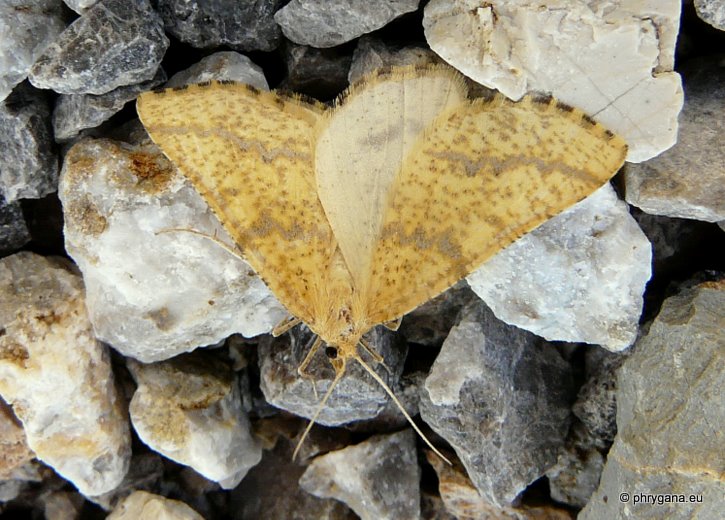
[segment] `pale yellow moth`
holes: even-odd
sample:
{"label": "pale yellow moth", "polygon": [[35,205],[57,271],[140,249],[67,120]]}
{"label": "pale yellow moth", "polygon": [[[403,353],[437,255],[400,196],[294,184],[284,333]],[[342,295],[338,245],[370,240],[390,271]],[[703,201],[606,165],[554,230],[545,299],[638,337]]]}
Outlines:
{"label": "pale yellow moth", "polygon": [[234,83],[216,82],[141,94],[136,109],[150,136],[207,201],[244,256],[294,318],[276,333],[302,320],[319,337],[300,367],[301,374],[323,342],[337,376],[319,405],[321,410],[350,359],[358,361],[397,400],[384,382],[361,357],[361,348],[380,363],[381,359],[361,338],[374,326],[395,321],[460,280],[513,241],[596,190],[616,173],[627,155],[625,142],[578,110],[547,97],[529,96],[515,103],[500,95],[470,100],[463,78],[447,66],[404,67],[371,74],[352,86],[330,106]]}

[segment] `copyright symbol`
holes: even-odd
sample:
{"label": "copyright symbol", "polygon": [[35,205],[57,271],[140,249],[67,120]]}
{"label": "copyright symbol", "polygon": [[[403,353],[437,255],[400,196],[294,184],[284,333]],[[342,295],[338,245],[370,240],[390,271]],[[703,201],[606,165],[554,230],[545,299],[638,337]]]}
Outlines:
{"label": "copyright symbol", "polygon": [[624,492],[619,495],[620,502],[625,503],[629,502],[630,496],[628,493]]}

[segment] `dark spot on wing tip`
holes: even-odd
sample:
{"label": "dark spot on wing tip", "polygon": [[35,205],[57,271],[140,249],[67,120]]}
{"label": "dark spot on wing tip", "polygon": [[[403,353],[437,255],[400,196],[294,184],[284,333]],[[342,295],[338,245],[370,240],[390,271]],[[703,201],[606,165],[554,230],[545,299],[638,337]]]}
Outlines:
{"label": "dark spot on wing tip", "polygon": [[188,88],[188,84],[183,84],[185,85],[176,86],[171,88],[171,90],[176,92],[185,90]]}
{"label": "dark spot on wing tip", "polygon": [[571,106],[560,101],[557,101],[556,105],[558,109],[563,111],[566,112],[573,112],[574,108]]}
{"label": "dark spot on wing tip", "polygon": [[544,93],[535,93],[531,95],[531,101],[534,103],[544,105],[549,105],[553,102],[553,98],[550,94]]}
{"label": "dark spot on wing tip", "polygon": [[223,85],[233,85],[238,83],[238,82],[233,80],[227,79],[221,79],[223,80],[218,80],[218,84]]}
{"label": "dark spot on wing tip", "polygon": [[171,90],[164,87],[157,87],[150,90],[153,94],[162,94],[166,92],[167,90]]}
{"label": "dark spot on wing tip", "polygon": [[490,102],[496,99],[498,95],[498,92],[494,90],[486,89],[485,91],[484,89],[478,99],[482,99],[485,102]]}
{"label": "dark spot on wing tip", "polygon": [[593,118],[586,114],[582,114],[582,121],[588,124],[588,125],[595,126],[598,124],[596,122]]}
{"label": "dark spot on wing tip", "polygon": [[605,129],[605,134],[608,139],[610,139],[614,138],[615,134],[608,129]]}
{"label": "dark spot on wing tip", "polygon": [[211,86],[213,82],[210,80],[208,81],[201,82],[196,84],[198,87],[207,87]]}
{"label": "dark spot on wing tip", "polygon": [[247,90],[251,93],[255,95],[258,95],[262,92],[258,88],[252,85],[247,84],[246,87]]}

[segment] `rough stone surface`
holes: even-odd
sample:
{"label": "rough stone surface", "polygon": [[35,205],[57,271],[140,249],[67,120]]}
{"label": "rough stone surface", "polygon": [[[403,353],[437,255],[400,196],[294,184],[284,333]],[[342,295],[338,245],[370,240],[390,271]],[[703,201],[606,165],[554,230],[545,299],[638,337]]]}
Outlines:
{"label": "rough stone surface", "polygon": [[348,81],[352,83],[381,67],[394,67],[412,65],[421,65],[441,62],[440,58],[432,51],[423,47],[411,46],[399,48],[392,48],[383,41],[371,36],[362,36],[353,54],[352,64],[348,74]]}
{"label": "rough stone surface", "polygon": [[31,449],[27,445],[23,428],[7,403],[0,399],[0,481],[10,479],[15,471],[26,463],[33,459],[35,455]]}
{"label": "rough stone surface", "polygon": [[145,452],[133,455],[130,463],[129,470],[121,482],[117,487],[110,491],[101,495],[90,497],[88,499],[106,511],[111,511],[123,500],[135,491],[140,490],[144,490],[149,491],[160,488],[164,472],[164,462],[159,454],[151,452]]}
{"label": "rough stone surface", "polygon": [[[722,332],[725,327],[725,281],[705,282],[685,288],[665,301],[659,314],[619,371],[617,394],[617,436],[608,456],[599,488],[579,517],[585,519],[615,518],[722,519],[722,501],[724,490],[722,455],[725,451],[725,414],[722,404],[722,389],[725,385],[725,343]],[[684,503],[663,503],[669,494],[683,494]],[[641,494],[663,501],[661,505],[646,504]],[[701,501],[689,503],[689,495],[702,496]],[[621,500],[622,492],[630,493],[628,499]],[[636,496],[643,499],[638,504],[633,503]]]}
{"label": "rough stone surface", "polygon": [[175,74],[164,86],[168,88],[214,80],[231,80],[249,84],[263,90],[270,90],[262,69],[247,57],[236,52],[229,51],[215,53],[204,58],[189,68]]}
{"label": "rough stone surface", "polygon": [[9,203],[20,198],[40,198],[56,190],[58,178],[58,162],[53,141],[50,120],[50,108],[45,94],[34,89],[26,83],[22,83],[0,105],[0,148],[3,152],[0,156],[0,192]]}
{"label": "rough stone surface", "polygon": [[77,13],[81,14],[100,0],[62,0],[66,5]]}
{"label": "rough stone surface", "polygon": [[84,501],[82,496],[76,493],[60,491],[50,493],[42,499],[45,520],[76,520],[80,518],[83,507]]}
{"label": "rough stone surface", "polygon": [[132,85],[119,87],[102,95],[84,94],[76,94],[60,95],[56,102],[52,117],[54,136],[57,141],[65,141],[74,138],[83,130],[96,127],[118,112],[130,101],[135,99],[140,93],[151,89],[165,82],[167,78],[163,69],[159,68],[156,74],[151,80]]}
{"label": "rough stone surface", "polygon": [[242,407],[238,382],[228,366],[215,360],[209,355],[194,353],[163,362],[145,365],[129,359],[128,366],[138,386],[129,406],[131,421],[141,440],[154,450],[175,461],[191,467],[205,477],[219,483],[226,489],[235,487],[251,467],[261,460],[261,446],[251,434],[249,421]]}
{"label": "rough stone surface", "polygon": [[[309,419],[315,414],[321,397],[326,393],[335,376],[334,370],[321,347],[306,370],[309,377],[301,377],[297,370],[311,346],[312,335],[306,327],[299,326],[280,338],[263,337],[259,345],[260,386],[267,401],[274,406]],[[358,362],[348,363],[346,374],[338,383],[318,418],[317,423],[329,426],[334,426],[360,420],[370,419],[381,413],[389,401],[388,395]],[[407,349],[393,333],[378,326],[367,337],[369,345],[382,355],[390,372],[381,366],[375,367],[374,361],[367,355],[366,360],[391,388],[395,387],[402,371]]]}
{"label": "rough stone surface", "polygon": [[107,520],[204,520],[202,516],[200,515],[190,507],[182,502],[170,499],[143,491],[136,491],[119,504],[107,518]]}
{"label": "rough stone surface", "polygon": [[29,231],[22,212],[22,209],[18,201],[8,203],[0,192],[0,255],[5,255],[21,247],[31,239]]}
{"label": "rough stone surface", "polygon": [[301,46],[290,43],[285,46],[284,55],[287,74],[280,87],[291,91],[303,93],[321,100],[327,100],[332,99],[348,86],[347,78],[352,56],[338,49],[318,49],[307,46]]}
{"label": "rough stone surface", "polygon": [[363,520],[403,520],[420,518],[420,483],[421,471],[417,460],[415,435],[411,428],[394,434],[375,436],[362,443],[317,457],[306,470],[299,481],[303,490],[323,498],[334,498],[345,503]]}
{"label": "rough stone surface", "polygon": [[681,115],[678,141],[676,145],[659,156],[641,164],[627,164],[625,170],[626,200],[648,213],[715,222],[725,219],[725,120],[722,116],[725,111],[725,56],[721,55],[690,64],[683,72],[686,92],[685,105]]}
{"label": "rough stone surface", "polygon": [[531,334],[500,322],[481,301],[464,308],[460,322],[453,328],[432,368],[421,393],[420,410],[422,419],[452,445],[482,497],[497,507],[511,505],[526,486],[544,474],[555,462],[568,430],[570,407],[574,397],[570,368],[553,346],[540,342]]}
{"label": "rough stone surface", "polygon": [[10,93],[12,89],[26,78],[34,62],[43,51],[65,28],[60,4],[55,0],[6,0],[0,6],[0,101],[4,100]]}
{"label": "rough stone surface", "polygon": [[280,25],[285,36],[296,43],[321,48],[334,47],[382,27],[399,16],[416,10],[420,0],[341,0],[334,2],[322,0],[293,0],[275,14],[274,19]]}
{"label": "rough stone surface", "polygon": [[628,347],[636,338],[646,283],[651,275],[651,247],[646,237],[628,211],[627,205],[618,199],[612,187],[607,184],[589,197],[548,221],[495,256],[467,278],[471,287],[492,309],[497,317],[509,323],[533,332],[549,340],[556,340],[600,344],[609,350],[618,351]]}
{"label": "rough stone surface", "polygon": [[354,520],[359,518],[344,504],[336,500],[319,498],[302,490],[298,482],[306,467],[292,460],[293,445],[285,439],[280,439],[270,449],[265,450],[261,462],[250,471],[238,487],[230,492],[230,511],[234,511],[233,519],[238,520],[282,520],[297,519]]}
{"label": "rough stone surface", "polygon": [[28,77],[37,88],[50,89],[62,94],[103,94],[121,86],[134,84],[153,79],[170,40],[164,34],[162,21],[152,8],[148,0],[100,0],[75,21],[49,46],[35,62]]}
{"label": "rough stone surface", "polygon": [[277,47],[281,39],[281,30],[274,20],[273,15],[284,1],[280,0],[216,0],[212,2],[201,0],[158,0],[158,10],[169,33],[184,42],[199,48],[210,48],[225,46],[241,51],[250,51],[254,50],[271,51]]}
{"label": "rough stone surface", "polygon": [[436,471],[440,495],[447,511],[457,520],[477,520],[481,519],[500,520],[531,520],[535,519],[548,520],[570,520],[571,516],[564,510],[552,506],[540,507],[521,506],[516,508],[510,507],[498,507],[485,501],[480,495],[460,464],[454,462],[454,466],[449,466],[431,451],[426,451],[426,458]]}
{"label": "rough stone surface", "polygon": [[268,331],[285,316],[284,310],[247,264],[210,239],[185,231],[162,231],[174,229],[190,230],[216,237],[225,244],[233,244],[200,196],[153,145],[133,146],[105,140],[84,140],[73,146],[66,156],[59,193],[64,211],[66,248],[84,274],[89,312],[97,336],[124,354],[144,362],[159,361],[204,345],[214,344],[234,333],[252,336]]}
{"label": "rough stone surface", "polygon": [[0,260],[0,321],[3,325],[4,334],[0,336],[0,393],[23,423],[29,447],[36,453],[37,457],[73,483],[85,495],[96,495],[112,489],[119,484],[128,468],[130,456],[130,438],[127,419],[115,387],[107,349],[96,341],[86,314],[82,280],[59,260],[49,259],[25,251]]}
{"label": "rough stone surface", "polygon": [[694,0],[694,5],[698,16],[704,21],[716,28],[725,31],[725,0]]}
{"label": "rough stone surface", "polygon": [[512,99],[519,99],[528,91],[543,91],[570,105],[578,107],[624,138],[629,146],[628,161],[639,162],[651,158],[674,144],[677,137],[677,116],[681,108],[683,96],[679,75],[673,71],[675,43],[679,27],[680,0],[643,1],[613,0],[590,2],[551,1],[544,4],[537,0],[432,0],[426,5],[423,23],[427,40],[433,50],[449,63],[479,83],[499,90]]}

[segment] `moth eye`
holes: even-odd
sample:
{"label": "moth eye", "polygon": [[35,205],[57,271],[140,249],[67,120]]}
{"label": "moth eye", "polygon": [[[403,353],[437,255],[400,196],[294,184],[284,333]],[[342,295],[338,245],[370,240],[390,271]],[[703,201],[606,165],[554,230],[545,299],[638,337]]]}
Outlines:
{"label": "moth eye", "polygon": [[327,348],[326,346],[325,352],[326,356],[330,359],[336,359],[338,355],[338,351],[336,347],[332,346],[328,346]]}

